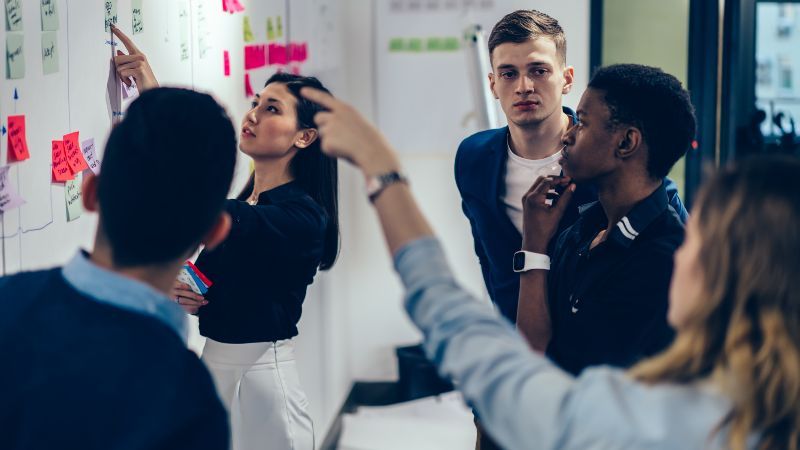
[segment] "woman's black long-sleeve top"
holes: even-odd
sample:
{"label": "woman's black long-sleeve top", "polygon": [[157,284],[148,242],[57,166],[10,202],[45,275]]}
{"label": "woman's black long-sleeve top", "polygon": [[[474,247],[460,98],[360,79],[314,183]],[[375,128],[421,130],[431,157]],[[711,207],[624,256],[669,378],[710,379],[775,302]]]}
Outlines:
{"label": "woman's black long-sleeve top", "polygon": [[230,343],[270,342],[292,338],[297,335],[297,324],[300,318],[307,287],[312,282],[322,257],[328,217],[324,210],[294,181],[260,193],[256,206],[234,199],[226,200],[225,209],[232,218],[232,227],[229,235],[223,243],[213,250],[203,250],[197,260],[196,265],[213,283],[206,295],[208,302],[198,313],[201,334],[216,341]]}

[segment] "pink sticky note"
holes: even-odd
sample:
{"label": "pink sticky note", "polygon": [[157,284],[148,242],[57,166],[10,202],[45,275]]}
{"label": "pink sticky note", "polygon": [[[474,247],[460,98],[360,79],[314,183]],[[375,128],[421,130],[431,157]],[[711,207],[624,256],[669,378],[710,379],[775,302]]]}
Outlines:
{"label": "pink sticky note", "polygon": [[229,51],[225,50],[223,54],[224,74],[227,77],[229,77],[231,73],[230,62],[230,56]]}
{"label": "pink sticky note", "polygon": [[10,166],[6,166],[4,167],[0,167],[0,213],[4,213],[13,209],[17,208],[25,203],[25,201],[13,187],[8,178]]}
{"label": "pink sticky note", "polygon": [[244,8],[238,0],[229,0],[229,7],[232,8],[233,12],[239,12],[244,11],[245,8]]}
{"label": "pink sticky note", "polygon": [[269,62],[270,65],[283,65],[287,64],[287,49],[285,45],[275,43],[271,43],[268,50]]}
{"label": "pink sticky note", "polygon": [[27,142],[26,135],[25,115],[8,116],[8,137],[9,161],[22,161],[30,158]]}
{"label": "pink sticky note", "polygon": [[223,6],[223,11],[232,13],[244,11],[244,8],[238,0],[223,0],[222,4]]}
{"label": "pink sticky note", "polygon": [[83,155],[79,139],[79,132],[74,132],[63,136],[64,148],[66,155],[68,164],[73,174],[76,174],[84,170],[89,169],[89,167]]}
{"label": "pink sticky note", "polygon": [[266,66],[266,47],[263,45],[246,45],[244,48],[245,70],[250,70]]}
{"label": "pink sticky note", "polygon": [[305,62],[307,58],[307,43],[303,42],[303,43],[294,42],[289,44],[287,49],[288,57],[288,62]]}
{"label": "pink sticky note", "polygon": [[245,89],[246,97],[249,98],[253,96],[254,92],[251,85],[250,78],[248,73],[245,73],[244,84],[245,82]]}
{"label": "pink sticky note", "polygon": [[74,175],[68,163],[63,141],[57,140],[59,141],[52,141],[52,166],[53,182],[64,182],[72,179]]}

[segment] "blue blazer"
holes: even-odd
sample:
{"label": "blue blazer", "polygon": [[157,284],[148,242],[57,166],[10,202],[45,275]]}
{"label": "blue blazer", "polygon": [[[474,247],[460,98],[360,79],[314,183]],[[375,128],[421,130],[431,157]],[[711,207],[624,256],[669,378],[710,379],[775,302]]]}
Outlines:
{"label": "blue blazer", "polygon": [[[470,224],[474,241],[475,252],[478,257],[486,287],[492,301],[496,304],[502,315],[515,323],[519,288],[519,275],[513,271],[512,262],[513,254],[521,248],[522,237],[509,218],[502,200],[505,189],[505,173],[507,157],[507,143],[508,127],[479,132],[463,140],[458,149],[455,160],[455,180],[462,198],[462,209]],[[556,236],[575,222],[579,216],[578,207],[597,200],[596,191],[590,186],[584,185],[577,188],[561,222]],[[669,178],[665,180],[670,205],[685,224],[688,214],[678,195],[676,185]],[[564,107],[564,112],[575,119],[573,110]],[[551,245],[557,240],[553,238]]]}

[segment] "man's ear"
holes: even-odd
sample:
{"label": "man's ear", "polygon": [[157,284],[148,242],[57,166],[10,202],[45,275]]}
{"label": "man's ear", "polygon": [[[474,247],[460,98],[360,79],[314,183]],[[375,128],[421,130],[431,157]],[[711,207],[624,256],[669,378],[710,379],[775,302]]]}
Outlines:
{"label": "man's ear", "polygon": [[488,76],[489,81],[490,85],[490,89],[495,99],[499,99],[499,96],[496,94],[495,89],[496,78],[494,73],[489,73]]}
{"label": "man's ear", "polygon": [[227,212],[221,212],[213,226],[205,236],[202,241],[206,248],[210,250],[222,243],[227,237],[230,231],[232,223],[232,220],[230,216]]}
{"label": "man's ear", "polygon": [[563,76],[565,81],[564,87],[562,89],[562,94],[565,95],[571,92],[574,82],[574,66],[566,66],[564,70]]}
{"label": "man's ear", "polygon": [[84,210],[90,212],[98,212],[99,208],[99,204],[97,188],[99,183],[99,176],[87,172],[84,175],[82,185],[82,199]]}
{"label": "man's ear", "polygon": [[309,146],[318,138],[318,130],[311,128],[307,128],[299,132],[294,145],[299,149],[307,148]]}
{"label": "man's ear", "polygon": [[617,156],[623,159],[626,159],[632,156],[642,148],[643,144],[641,131],[638,128],[630,127],[623,130],[616,152]]}

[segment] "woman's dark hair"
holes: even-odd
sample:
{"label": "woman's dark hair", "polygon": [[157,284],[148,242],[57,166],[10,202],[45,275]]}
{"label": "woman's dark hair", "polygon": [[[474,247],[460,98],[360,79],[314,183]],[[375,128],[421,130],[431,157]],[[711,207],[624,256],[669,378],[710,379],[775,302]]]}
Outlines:
{"label": "woman's dark hair", "polygon": [[[297,152],[290,162],[289,168],[297,183],[324,209],[328,216],[328,227],[326,231],[323,253],[320,265],[320,270],[328,270],[335,264],[339,249],[338,188],[338,167],[336,159],[329,157],[322,153],[320,141],[318,137],[313,143]],[[272,83],[283,83],[297,99],[296,110],[298,129],[317,128],[314,119],[315,114],[323,110],[322,106],[306,99],[299,94],[302,87],[310,87],[330,93],[317,78],[283,73],[276,73],[265,82],[265,87]],[[254,186],[254,173],[237,198],[245,201],[252,193]]]}

